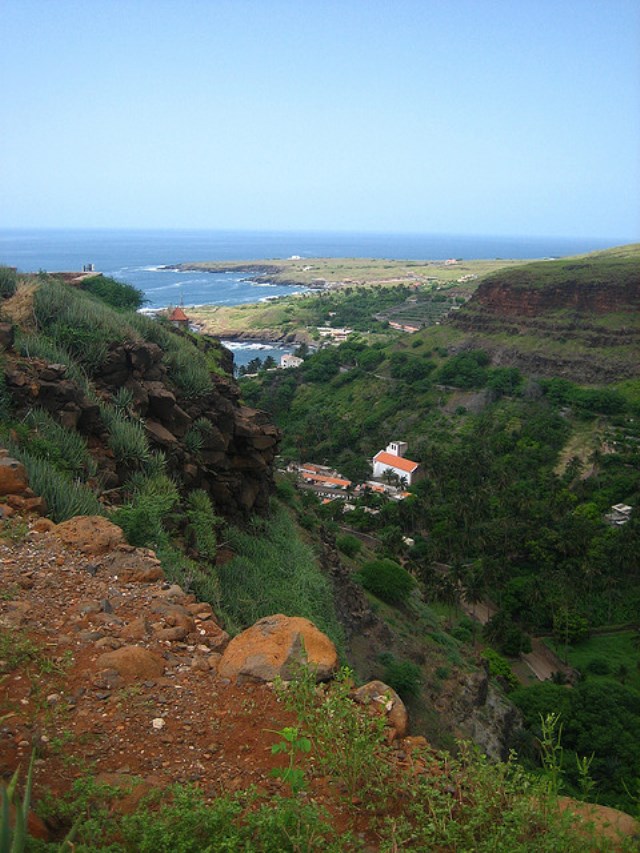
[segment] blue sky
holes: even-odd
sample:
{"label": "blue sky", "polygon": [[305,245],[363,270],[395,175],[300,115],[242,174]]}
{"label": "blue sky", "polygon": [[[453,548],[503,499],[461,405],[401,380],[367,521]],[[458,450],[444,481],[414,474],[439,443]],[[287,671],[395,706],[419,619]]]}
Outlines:
{"label": "blue sky", "polygon": [[635,0],[227,0],[1,0],[0,17],[3,45],[0,55],[0,227],[136,227],[371,230],[473,234],[577,236],[633,240],[640,235],[640,4]]}

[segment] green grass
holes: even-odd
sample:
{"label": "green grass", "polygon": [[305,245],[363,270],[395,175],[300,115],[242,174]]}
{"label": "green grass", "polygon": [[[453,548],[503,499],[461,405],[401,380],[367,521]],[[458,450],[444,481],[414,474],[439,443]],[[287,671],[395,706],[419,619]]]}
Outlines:
{"label": "green grass", "polygon": [[521,267],[501,270],[487,277],[484,281],[498,284],[507,282],[511,288],[538,290],[553,287],[586,286],[629,287],[637,286],[640,281],[640,244],[633,244],[615,249],[572,258],[550,261],[534,262]]}
{"label": "green grass", "polygon": [[[569,647],[568,658],[570,665],[576,668],[581,672],[586,674],[588,679],[598,680],[615,678],[620,681],[624,679],[618,674],[621,666],[626,668],[624,683],[628,686],[640,692],[640,643],[637,639],[639,635],[631,630],[619,633],[594,635],[583,642]],[[611,671],[606,674],[598,674],[589,670],[589,663],[597,659],[606,661]],[[564,645],[547,640],[547,644],[561,657],[564,657]]]}
{"label": "green grass", "polygon": [[280,505],[274,504],[269,518],[253,518],[246,532],[232,527],[227,538],[236,555],[230,562],[218,568],[223,610],[234,628],[246,628],[260,618],[277,613],[308,618],[340,648],[343,643],[342,631],[335,614],[331,584],[319,567],[317,557],[310,546],[304,542],[288,511]]}

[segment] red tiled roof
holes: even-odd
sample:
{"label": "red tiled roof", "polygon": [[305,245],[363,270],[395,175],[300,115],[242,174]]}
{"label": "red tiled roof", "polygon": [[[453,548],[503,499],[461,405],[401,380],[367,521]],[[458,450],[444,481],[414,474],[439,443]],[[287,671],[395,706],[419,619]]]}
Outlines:
{"label": "red tiled roof", "polygon": [[189,321],[187,316],[181,307],[175,307],[169,316],[169,321]]}
{"label": "red tiled roof", "polygon": [[316,482],[320,484],[330,485],[334,486],[347,487],[351,485],[351,481],[344,479],[337,478],[316,474],[307,473],[303,472],[303,478],[308,481]]}
{"label": "red tiled roof", "polygon": [[381,450],[374,458],[374,462],[378,462],[384,465],[404,471],[408,473],[412,473],[419,467],[419,463],[410,460],[403,457],[397,456]]}

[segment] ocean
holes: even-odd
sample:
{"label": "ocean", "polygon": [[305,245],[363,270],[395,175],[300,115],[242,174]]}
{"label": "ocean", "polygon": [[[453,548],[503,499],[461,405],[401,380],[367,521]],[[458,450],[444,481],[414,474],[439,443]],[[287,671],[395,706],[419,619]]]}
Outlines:
{"label": "ocean", "polygon": [[[287,295],[295,291],[289,286],[254,284],[244,274],[230,273],[219,274],[166,271],[159,267],[183,262],[279,259],[297,255],[301,257],[362,257],[423,260],[441,260],[453,257],[471,259],[502,258],[547,258],[587,252],[616,245],[616,241],[595,239],[490,237],[420,234],[388,234],[339,232],[155,230],[57,229],[0,229],[0,265],[16,266],[22,272],[82,270],[84,264],[93,263],[97,271],[129,283],[144,291],[149,309],[181,304],[186,306],[208,304],[233,305],[260,301],[269,297]],[[289,348],[256,352],[242,345],[234,351],[236,364],[246,363],[257,354],[262,358],[271,353],[276,359]]]}

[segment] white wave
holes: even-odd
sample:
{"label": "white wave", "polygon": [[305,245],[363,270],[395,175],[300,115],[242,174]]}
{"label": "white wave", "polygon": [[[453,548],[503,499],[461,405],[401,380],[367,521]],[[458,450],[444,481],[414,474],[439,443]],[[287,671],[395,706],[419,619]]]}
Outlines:
{"label": "white wave", "polygon": [[221,343],[227,348],[233,351],[254,351],[281,349],[282,347],[276,342],[262,343],[221,340]]}

